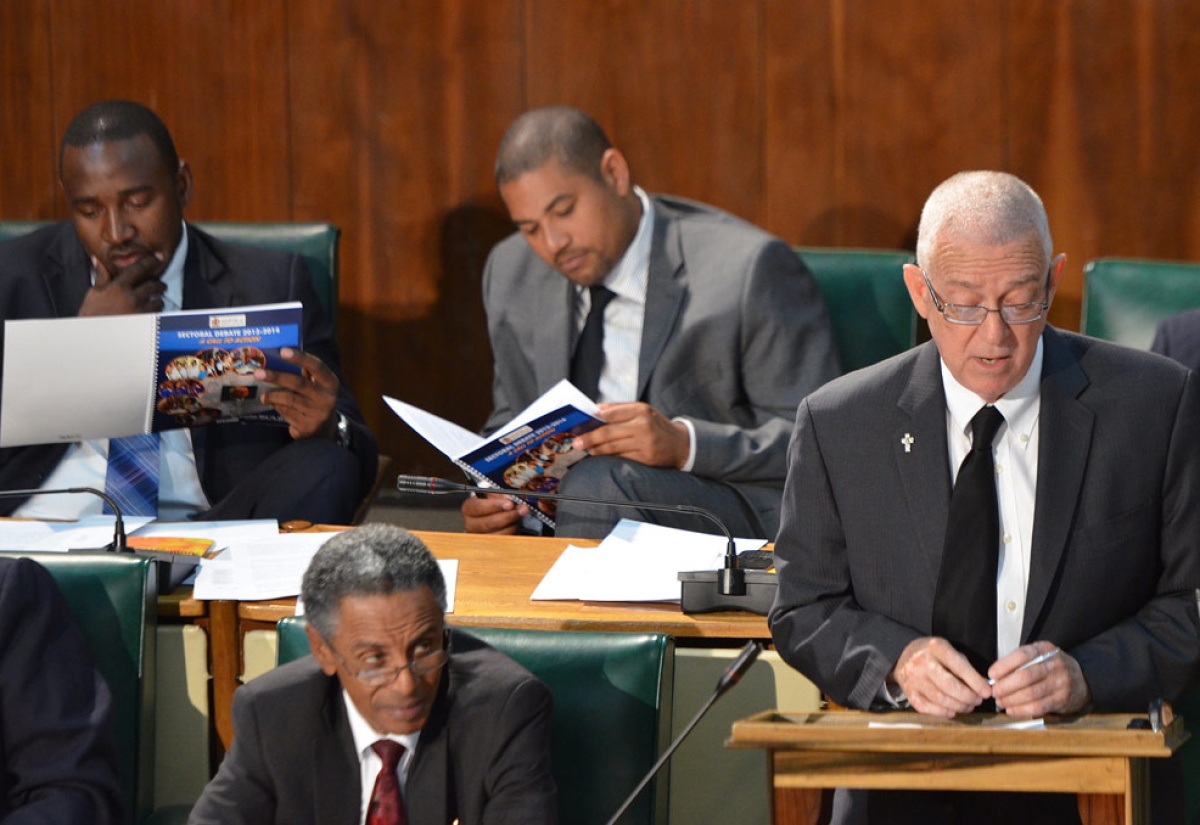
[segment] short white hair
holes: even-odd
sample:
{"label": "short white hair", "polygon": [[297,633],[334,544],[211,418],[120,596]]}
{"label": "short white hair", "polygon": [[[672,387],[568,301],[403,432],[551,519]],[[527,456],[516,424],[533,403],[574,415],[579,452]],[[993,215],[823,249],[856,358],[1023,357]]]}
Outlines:
{"label": "short white hair", "polygon": [[956,237],[987,245],[1005,245],[1036,235],[1042,245],[1045,265],[1049,265],[1053,249],[1045,208],[1040,197],[1028,184],[1011,174],[995,171],[967,171],[958,173],[937,186],[924,204],[918,229],[917,256],[919,265],[927,269],[938,242]]}

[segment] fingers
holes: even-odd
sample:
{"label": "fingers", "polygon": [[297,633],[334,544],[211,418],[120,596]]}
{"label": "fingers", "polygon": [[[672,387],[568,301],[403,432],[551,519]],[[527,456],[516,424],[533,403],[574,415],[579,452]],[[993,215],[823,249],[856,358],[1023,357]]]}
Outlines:
{"label": "fingers", "polygon": [[995,681],[993,688],[998,708],[1015,717],[1033,718],[1052,713],[1074,713],[1084,708],[1091,700],[1090,689],[1076,660],[1050,642],[1040,641],[1019,648],[995,663],[988,671]]}
{"label": "fingers", "polygon": [[913,708],[919,712],[948,718],[975,710],[980,703],[991,696],[991,689],[984,678],[974,670],[965,656],[944,639],[933,637],[925,637],[913,641],[904,650],[893,671],[893,679],[904,692]]}
{"label": "fingers", "polygon": [[277,386],[262,397],[264,402],[271,405],[288,423],[290,433],[295,440],[317,436],[332,437],[335,431],[337,395],[340,384],[336,375],[317,356],[287,347],[279,351],[284,360],[300,366],[300,374],[266,369],[255,370],[255,378]]}
{"label": "fingers", "polygon": [[530,513],[528,506],[514,502],[509,497],[500,495],[478,496],[473,495],[465,499],[460,509],[462,513],[467,533],[515,534],[518,530],[521,520]]}
{"label": "fingers", "polygon": [[161,251],[142,256],[115,274],[111,273],[98,257],[93,256],[94,282],[85,297],[79,313],[82,316],[125,314],[162,311],[166,287],[160,278],[166,257]]}
{"label": "fingers", "polygon": [[683,424],[671,421],[649,405],[641,402],[603,405],[601,409],[606,424],[576,438],[573,446],[577,449],[586,450],[593,455],[611,455],[631,459],[650,466],[680,468],[685,463],[690,449],[690,437],[687,429]]}

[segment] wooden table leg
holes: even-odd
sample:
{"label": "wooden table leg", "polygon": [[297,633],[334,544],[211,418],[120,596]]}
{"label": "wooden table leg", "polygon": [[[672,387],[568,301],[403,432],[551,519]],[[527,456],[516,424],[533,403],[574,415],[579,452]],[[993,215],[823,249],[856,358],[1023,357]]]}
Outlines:
{"label": "wooden table leg", "polygon": [[240,645],[238,636],[237,601],[218,600],[209,602],[209,644],[211,653],[212,703],[212,716],[222,753],[230,747],[233,738],[232,705],[234,691],[239,686],[240,664]]}

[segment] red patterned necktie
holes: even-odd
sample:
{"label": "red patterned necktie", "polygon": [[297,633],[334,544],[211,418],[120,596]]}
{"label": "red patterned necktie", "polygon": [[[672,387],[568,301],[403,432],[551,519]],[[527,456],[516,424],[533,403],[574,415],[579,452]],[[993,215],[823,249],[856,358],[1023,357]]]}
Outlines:
{"label": "red patterned necktie", "polygon": [[373,750],[378,754],[383,763],[375,784],[367,810],[366,825],[407,825],[407,821],[398,778],[397,769],[404,750],[404,746],[391,740],[379,740],[372,745]]}

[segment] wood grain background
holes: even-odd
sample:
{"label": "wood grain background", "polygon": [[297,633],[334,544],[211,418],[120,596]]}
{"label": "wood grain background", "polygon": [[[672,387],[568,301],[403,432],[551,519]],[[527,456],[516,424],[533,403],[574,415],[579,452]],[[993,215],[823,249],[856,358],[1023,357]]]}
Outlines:
{"label": "wood grain background", "polygon": [[1046,200],[1057,249],[1068,253],[1068,270],[1051,320],[1069,329],[1078,326],[1082,265],[1105,254],[1200,260],[1200,5],[1189,0],[210,0],[4,0],[0,13],[0,219],[63,217],[54,166],[57,143],[71,115],[95,99],[130,96],[160,112],[194,170],[198,190],[187,215],[194,220],[328,220],[343,228],[340,334],[345,372],[398,471],[446,472],[449,465],[385,409],[379,394],[393,394],[474,428],[488,412],[490,361],[477,286],[487,250],[511,229],[490,178],[494,150],[508,122],[529,106],[562,102],[591,111],[625,152],[642,186],[704,200],[743,216],[797,244],[912,248],[920,205],[935,184],[961,168],[1001,168],[1025,177]]}

